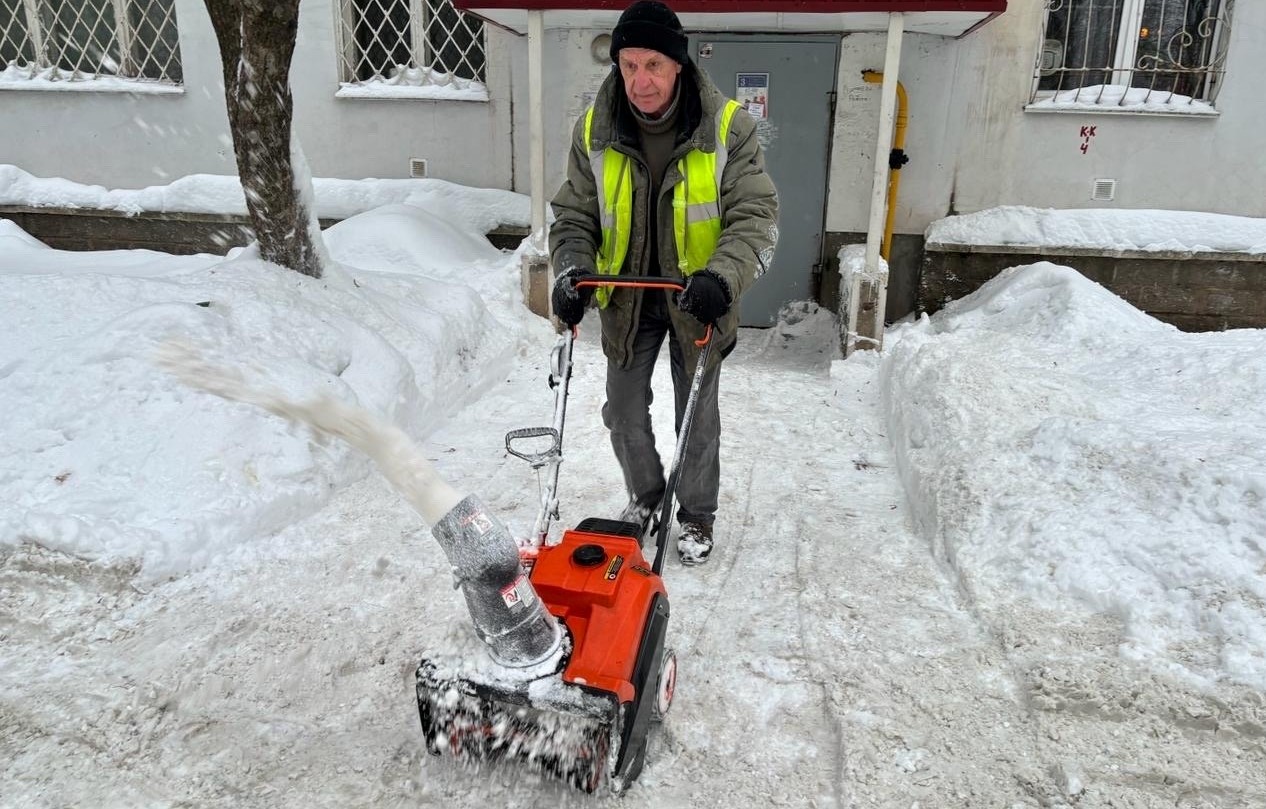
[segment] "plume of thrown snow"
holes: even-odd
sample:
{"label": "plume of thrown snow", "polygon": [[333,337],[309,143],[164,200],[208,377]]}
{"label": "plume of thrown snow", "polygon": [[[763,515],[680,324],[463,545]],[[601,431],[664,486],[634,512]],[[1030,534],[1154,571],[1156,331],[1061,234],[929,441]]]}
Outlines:
{"label": "plume of thrown snow", "polygon": [[275,388],[248,379],[242,371],[210,360],[200,348],[186,341],[170,340],[160,345],[155,357],[156,363],[188,385],[228,400],[257,406],[290,421],[308,426],[319,434],[342,439],[371,458],[384,476],[418,512],[432,526],[462,500],[462,496],[441,478],[436,470],[406,433],[385,419],[361,407],[344,402],[328,394],[319,394],[305,401],[296,401]]}

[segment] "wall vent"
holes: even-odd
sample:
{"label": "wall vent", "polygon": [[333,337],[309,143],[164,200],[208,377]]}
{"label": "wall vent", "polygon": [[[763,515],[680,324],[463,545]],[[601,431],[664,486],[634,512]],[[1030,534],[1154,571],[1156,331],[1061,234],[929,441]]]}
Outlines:
{"label": "wall vent", "polygon": [[1091,201],[1114,201],[1117,182],[1115,179],[1096,179],[1093,184]]}
{"label": "wall vent", "polygon": [[428,169],[427,160],[422,158],[411,158],[409,161],[409,174],[411,178],[426,178],[428,175]]}

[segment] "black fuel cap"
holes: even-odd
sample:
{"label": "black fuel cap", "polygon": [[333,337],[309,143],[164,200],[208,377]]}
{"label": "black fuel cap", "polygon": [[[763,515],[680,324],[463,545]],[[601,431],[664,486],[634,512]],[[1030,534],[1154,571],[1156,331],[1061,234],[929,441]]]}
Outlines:
{"label": "black fuel cap", "polygon": [[606,558],[606,554],[604,549],[601,545],[593,544],[585,544],[578,547],[573,551],[572,558],[574,562],[578,565],[587,567],[601,564]]}

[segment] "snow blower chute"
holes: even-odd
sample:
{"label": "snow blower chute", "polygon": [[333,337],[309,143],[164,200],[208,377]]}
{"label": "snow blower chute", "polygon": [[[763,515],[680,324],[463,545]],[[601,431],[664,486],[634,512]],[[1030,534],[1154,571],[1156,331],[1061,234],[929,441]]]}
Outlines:
{"label": "snow blower chute", "polygon": [[[556,390],[553,426],[515,430],[506,435],[507,450],[547,472],[532,538],[519,548],[504,527],[469,497],[432,527],[450,559],[480,636],[488,645],[489,655],[424,656],[416,672],[417,703],[429,752],[477,762],[512,759],[590,793],[605,784],[621,793],[642,771],[650,726],[662,718],[671,704],[676,680],[676,658],[665,642],[670,606],[661,576],[676,484],[711,343],[709,327],[695,371],[657,524],[647,527],[611,519],[587,518],[553,544],[547,541],[551,521],[558,518],[557,483],[575,330],[566,330],[552,354],[550,384]],[[680,290],[683,284],[670,278],[585,276],[578,285]],[[643,556],[642,545],[654,533],[657,537],[653,565]],[[522,448],[534,439],[549,441],[545,449],[530,453]]]}

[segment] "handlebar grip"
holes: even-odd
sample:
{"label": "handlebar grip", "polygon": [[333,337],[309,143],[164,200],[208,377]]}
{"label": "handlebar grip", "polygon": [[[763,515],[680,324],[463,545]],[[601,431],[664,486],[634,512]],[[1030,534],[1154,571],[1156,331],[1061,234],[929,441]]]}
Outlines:
{"label": "handlebar grip", "polygon": [[631,288],[669,289],[681,292],[685,287],[685,283],[679,279],[651,276],[639,276],[625,275],[615,276],[590,273],[579,276],[574,283],[577,288],[607,287]]}
{"label": "handlebar grip", "polygon": [[[656,289],[671,289],[679,292],[685,289],[685,283],[679,279],[650,276],[633,276],[629,275],[613,276],[590,273],[579,276],[574,284],[578,288],[603,287],[614,287]],[[703,338],[695,341],[695,345],[702,347],[710,342],[714,332],[714,324],[708,324]]]}
{"label": "handlebar grip", "polygon": [[[505,439],[506,450],[511,454],[535,465],[543,464],[561,452],[561,439],[557,430],[552,427],[536,427],[515,429],[507,433]],[[525,451],[516,449],[513,445],[516,440],[546,437],[552,439],[547,449],[535,452]]]}

